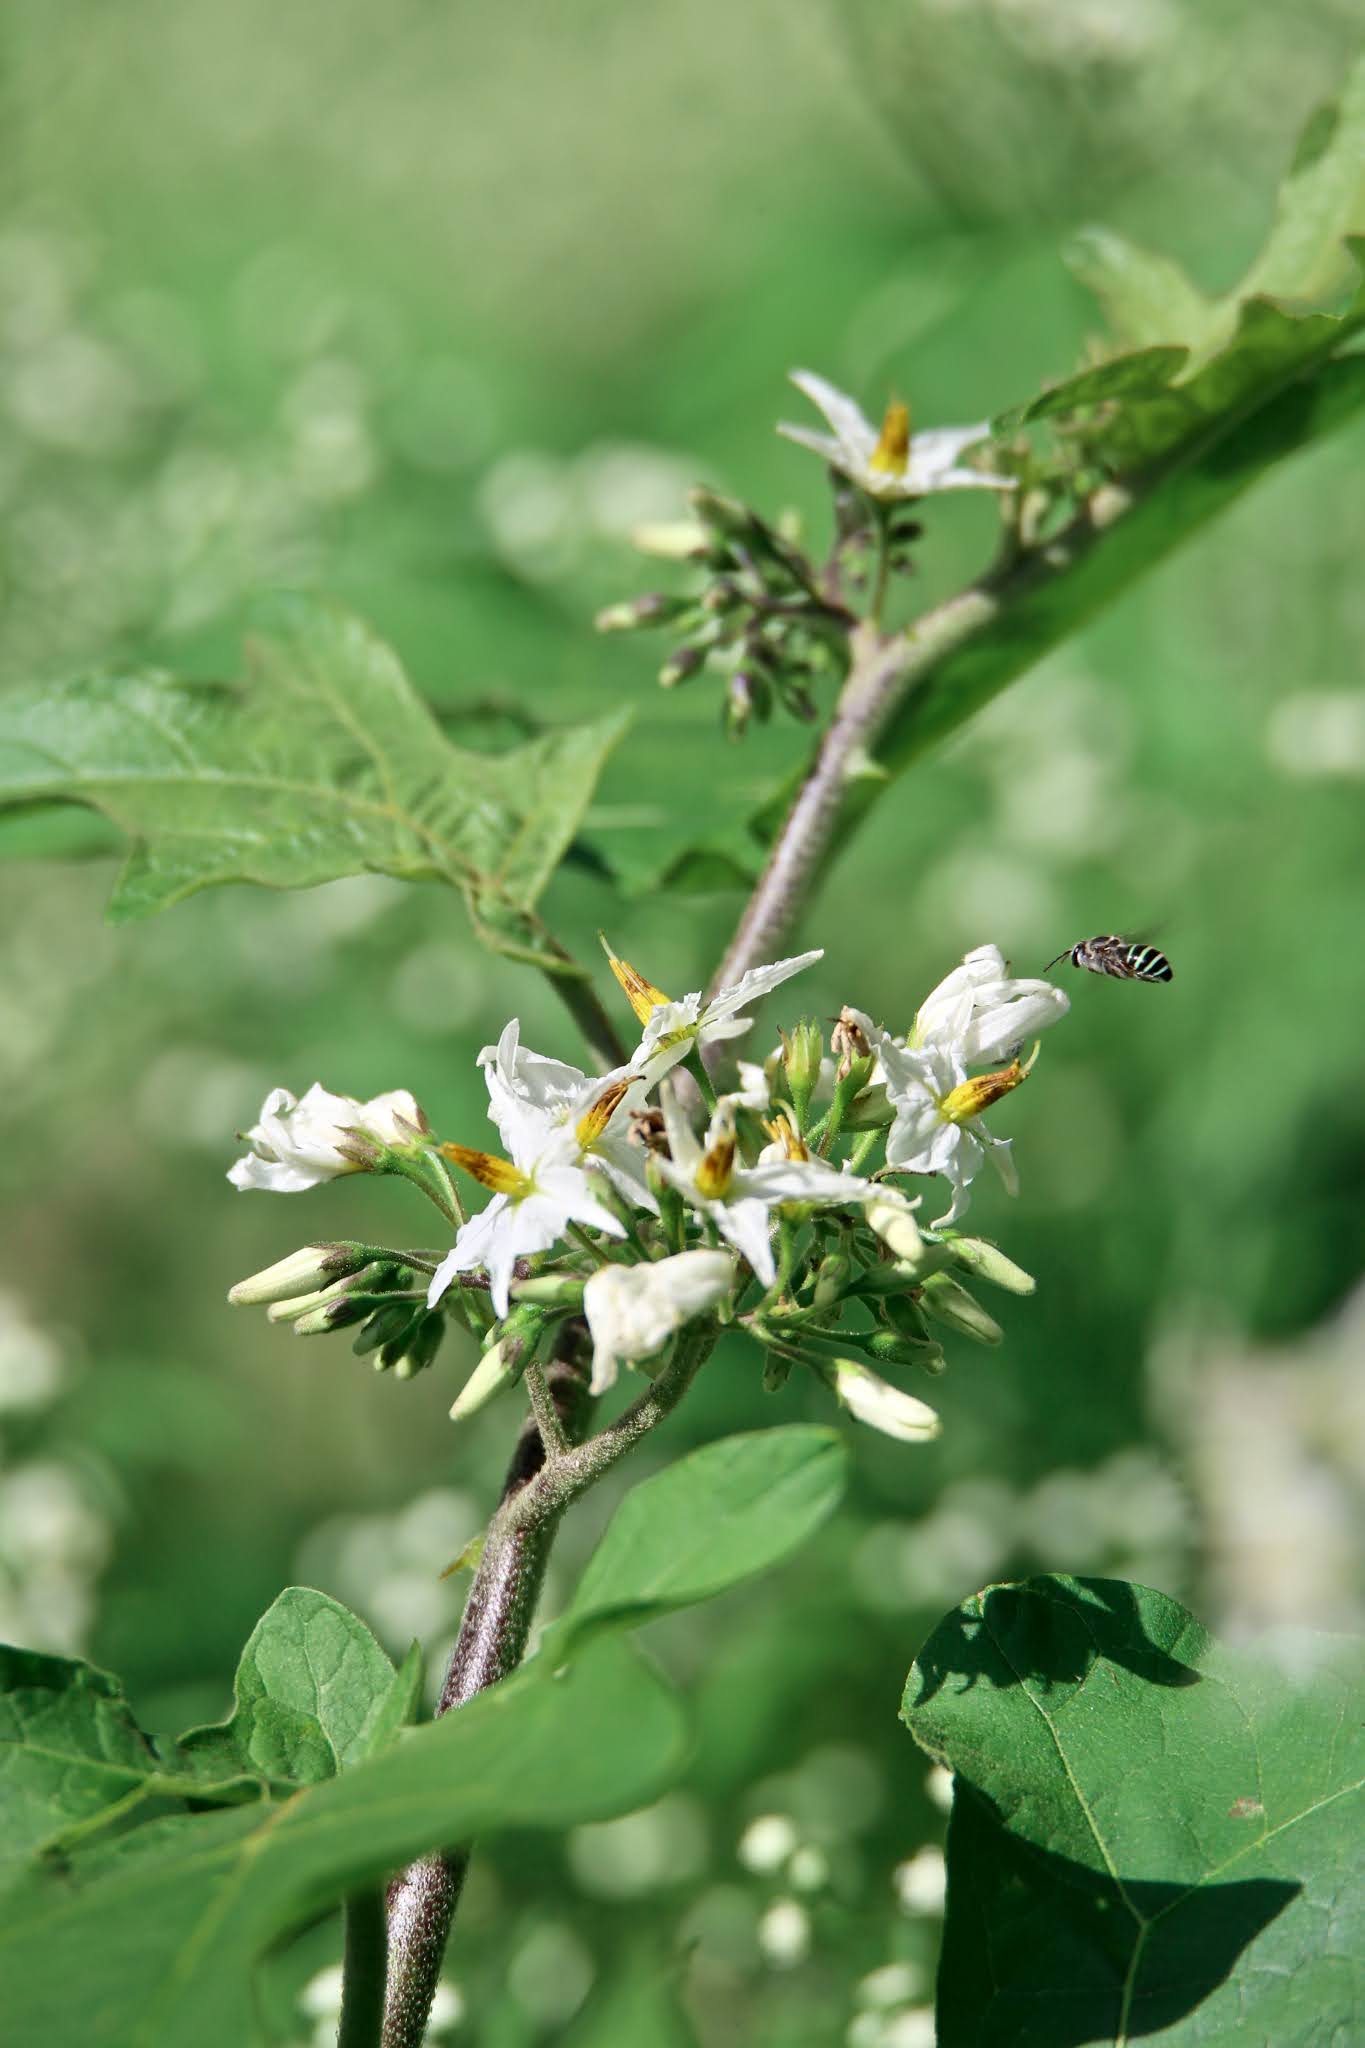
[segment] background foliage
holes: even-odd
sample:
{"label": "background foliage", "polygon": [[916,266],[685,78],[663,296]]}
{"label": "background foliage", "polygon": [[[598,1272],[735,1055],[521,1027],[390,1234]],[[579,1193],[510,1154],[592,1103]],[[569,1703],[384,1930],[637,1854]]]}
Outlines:
{"label": "background foliage", "polygon": [[[645,647],[592,639],[593,607],[639,582],[623,536],[698,478],[824,518],[819,469],[772,437],[788,367],[808,362],[877,403],[893,383],[925,422],[998,412],[1079,361],[1094,312],[1058,253],[1093,218],[1178,257],[1211,295],[1234,283],[1259,245],[1293,132],[1344,69],[1351,10],[1002,0],[957,6],[523,10],[516,24],[473,8],[136,4],[8,11],[0,268],[0,672],[17,689],[110,661],[236,676],[249,595],[265,584],[326,588],[375,623],[464,748],[635,709],[544,914],[585,958],[595,925],[669,989],[697,985],[726,937],[738,898],[649,893],[697,827],[727,837],[804,744],[790,725],[722,750],[709,685],[658,694]],[[1361,1329],[1358,871],[1365,720],[1358,661],[1360,424],[1281,472],[1021,685],[877,811],[807,927],[828,955],[802,997],[824,1015],[848,998],[896,1020],[966,945],[994,936],[1024,973],[1090,930],[1153,927],[1177,964],[1171,989],[1083,984],[1066,1035],[1001,1115],[1018,1138],[1025,1197],[980,1214],[1042,1283],[996,1355],[962,1355],[936,1393],[945,1435],[923,1452],[860,1439],[845,1508],[778,1578],[653,1627],[648,1642],[693,1693],[700,1738],[683,1785],[640,1816],[502,1844],[476,1863],[449,1974],[481,2041],[632,2039],[671,1982],[663,1956],[687,1943],[686,1996],[707,2040],[916,2048],[937,1936],[933,1852],[943,1821],[894,1709],[909,1658],[942,1612],[988,1579],[1047,1567],[1136,1577],[1235,1637],[1276,1619],[1356,1624],[1365,1422],[1346,1375]],[[412,1087],[444,1131],[476,1141],[485,1128],[472,1055],[510,1013],[546,1051],[568,1043],[567,1022],[540,978],[478,951],[448,895],[367,876],[296,896],[217,891],[143,926],[103,927],[114,841],[86,822],[87,863],[1,867],[0,1065],[9,1107],[0,1317],[0,1635],[118,1668],[147,1727],[225,1717],[240,1643],[283,1583],[314,1585],[359,1609],[395,1658],[420,1634],[438,1665],[461,1585],[437,1576],[479,1526],[496,1489],[512,1416],[446,1430],[457,1359],[409,1388],[370,1380],[343,1346],[298,1344],[222,1307],[226,1285],[308,1235],[390,1236],[395,1188],[355,1182],[286,1204],[237,1200],[220,1176],[267,1086]],[[722,1350],[652,1458],[735,1428],[828,1417],[799,1380],[771,1398]],[[914,600],[949,591],[989,546],[991,507],[947,501],[930,521]],[[279,1965],[270,1993],[277,2039],[307,2039],[338,1942],[329,1922]],[[557,1609],[613,1502],[605,1488],[565,1529],[550,1590]],[[70,823],[7,822],[6,852],[70,846]]]}

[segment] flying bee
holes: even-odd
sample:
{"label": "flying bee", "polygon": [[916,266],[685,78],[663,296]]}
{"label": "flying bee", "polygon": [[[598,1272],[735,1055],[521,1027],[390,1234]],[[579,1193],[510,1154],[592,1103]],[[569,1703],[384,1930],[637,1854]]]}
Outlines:
{"label": "flying bee", "polygon": [[1109,933],[1082,941],[1058,954],[1044,972],[1068,957],[1074,967],[1116,978],[1137,979],[1150,982],[1170,982],[1173,978],[1173,970],[1165,954],[1153,945]]}

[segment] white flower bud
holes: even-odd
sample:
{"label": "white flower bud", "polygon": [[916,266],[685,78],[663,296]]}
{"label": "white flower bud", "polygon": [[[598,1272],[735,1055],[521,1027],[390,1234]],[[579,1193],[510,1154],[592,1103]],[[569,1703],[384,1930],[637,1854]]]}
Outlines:
{"label": "white flower bud", "polygon": [[880,1186],[864,1206],[864,1215],[869,1226],[896,1257],[917,1272],[925,1263],[928,1250],[914,1213],[917,1202],[913,1203],[893,1189]]}
{"label": "white flower bud", "polygon": [[485,1351],[450,1410],[450,1418],[455,1421],[467,1421],[517,1380],[526,1342],[522,1337],[506,1337]]}
{"label": "white flower bud", "polygon": [[385,1150],[409,1151],[428,1127],[424,1115],[409,1090],[393,1090],[364,1102],[331,1093],[315,1083],[297,1100],[287,1089],[273,1089],[264,1102],[258,1123],[243,1135],[251,1149],[229,1169],[228,1178],[239,1190],[302,1191],[341,1175],[373,1168]]}
{"label": "white flower bud", "polygon": [[1030,1295],[1036,1291],[1036,1282],[1033,1277],[1011,1260],[992,1243],[977,1238],[963,1237],[951,1239],[950,1246],[954,1260],[983,1280],[1012,1293]]}
{"label": "white flower bud", "polygon": [[228,1293],[228,1301],[234,1305],[260,1305],[293,1299],[323,1288],[338,1279],[354,1272],[367,1261],[368,1253],[366,1247],[344,1243],[320,1243],[306,1246],[233,1286]]}
{"label": "white flower bud", "polygon": [[594,1339],[592,1392],[601,1393],[614,1382],[620,1361],[632,1363],[655,1356],[675,1331],[722,1300],[734,1282],[735,1264],[728,1254],[710,1250],[695,1250],[634,1266],[610,1265],[597,1269],[586,1282],[583,1307]]}
{"label": "white flower bud", "polygon": [[941,1426],[937,1413],[927,1404],[891,1385],[860,1362],[847,1358],[821,1358],[817,1366],[839,1401],[855,1418],[889,1436],[908,1442],[926,1442],[938,1436]]}

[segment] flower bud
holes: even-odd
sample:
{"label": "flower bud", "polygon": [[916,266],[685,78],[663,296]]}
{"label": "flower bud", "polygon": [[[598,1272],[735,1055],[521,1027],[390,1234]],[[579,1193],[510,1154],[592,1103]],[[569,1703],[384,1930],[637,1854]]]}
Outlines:
{"label": "flower bud", "polygon": [[877,1330],[861,1340],[871,1355],[888,1364],[913,1365],[935,1375],[945,1369],[946,1362],[941,1346],[932,1339],[900,1335],[887,1330]]}
{"label": "flower bud", "polygon": [[981,1279],[1012,1293],[1027,1295],[1036,1292],[1036,1282],[1033,1277],[1007,1257],[994,1244],[977,1238],[952,1236],[945,1240],[955,1262]]}
{"label": "flower bud", "polygon": [[888,1435],[904,1441],[925,1442],[939,1435],[941,1425],[937,1414],[929,1406],[886,1382],[865,1366],[847,1357],[815,1360],[816,1367],[839,1401],[855,1418]]}
{"label": "flower bud", "polygon": [[[392,1341],[406,1336],[413,1323],[413,1309],[407,1302],[393,1301],[376,1310],[366,1321],[353,1341],[353,1350],[358,1357],[377,1351]],[[377,1361],[376,1370],[383,1370],[382,1366]]]}
{"label": "flower bud", "polygon": [[658,672],[658,684],[665,689],[674,688],[694,675],[703,665],[706,658],[707,649],[692,643],[678,647]]}
{"label": "flower bud", "polygon": [[233,1286],[228,1293],[228,1301],[234,1305],[262,1305],[290,1299],[322,1289],[336,1280],[359,1270],[372,1257],[369,1249],[361,1244],[339,1242],[308,1245]]}
{"label": "flower bud", "polygon": [[927,1322],[914,1297],[907,1292],[883,1297],[878,1304],[878,1310],[885,1322],[902,1337],[911,1339],[921,1343],[932,1342]]}
{"label": "flower bud", "polygon": [[493,1324],[483,1336],[483,1347],[486,1351],[505,1338],[515,1338],[533,1345],[538,1343],[545,1321],[543,1309],[530,1303],[524,1303],[512,1308],[508,1316],[499,1323]]}
{"label": "flower bud", "polygon": [[853,1261],[846,1253],[830,1252],[822,1260],[816,1272],[813,1293],[813,1305],[818,1308],[830,1306],[842,1298],[854,1270]]}
{"label": "flower bud", "polygon": [[945,1273],[929,1275],[923,1282],[920,1298],[926,1311],[937,1319],[979,1342],[992,1345],[1002,1342],[1003,1329],[977,1302],[965,1287]]}
{"label": "flower bud", "polygon": [[864,1204],[864,1216],[869,1226],[906,1269],[907,1279],[928,1267],[928,1249],[914,1213],[914,1204],[893,1189],[881,1188]]}
{"label": "flower bud", "polygon": [[373,1292],[353,1293],[339,1295],[321,1306],[313,1308],[293,1320],[293,1331],[296,1336],[323,1334],[367,1320],[375,1311],[390,1306],[390,1296]]}
{"label": "flower bud", "polygon": [[408,1285],[411,1279],[410,1270],[387,1260],[364,1265],[356,1272],[310,1294],[275,1302],[267,1308],[267,1319],[273,1322],[296,1322],[309,1314],[358,1291],[377,1295]]}
{"label": "flower bud", "polygon": [[680,520],[669,522],[654,522],[642,524],[633,529],[631,536],[632,545],[639,551],[662,559],[687,560],[706,556],[710,551],[710,539],[706,528],[697,520]]}
{"label": "flower bud", "polygon": [[762,1377],[763,1390],[770,1393],[780,1391],[789,1378],[792,1366],[791,1359],[775,1351],[771,1351],[766,1354]]}
{"label": "flower bud", "polygon": [[799,1022],[790,1035],[782,1034],[783,1070],[799,1127],[805,1127],[811,1096],[819,1079],[824,1051],[823,1033],[814,1019],[806,1018]]}
{"label": "flower bud", "polygon": [[485,1352],[450,1410],[451,1420],[466,1421],[487,1405],[520,1377],[530,1346],[523,1336],[505,1336]]}
{"label": "flower bud", "polygon": [[691,600],[661,593],[647,593],[607,606],[597,613],[594,622],[597,631],[605,633],[631,631],[670,624],[696,608]]}
{"label": "flower bud", "polygon": [[525,1280],[513,1282],[511,1291],[513,1300],[543,1306],[578,1308],[583,1303],[584,1279],[575,1274],[555,1272],[538,1275]]}
{"label": "flower bud", "polygon": [[430,1366],[438,1352],[445,1330],[445,1317],[438,1311],[429,1311],[419,1315],[402,1337],[393,1339],[383,1347],[376,1361],[376,1370],[392,1369],[397,1380],[408,1380]]}

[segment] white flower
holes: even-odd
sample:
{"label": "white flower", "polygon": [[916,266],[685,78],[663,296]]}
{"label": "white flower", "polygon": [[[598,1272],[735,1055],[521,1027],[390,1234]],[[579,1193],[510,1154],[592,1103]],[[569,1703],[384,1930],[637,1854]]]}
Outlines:
{"label": "white flower", "polygon": [[938,1915],[943,1912],[947,1880],[944,1854],[938,1847],[930,1845],[919,1850],[916,1855],[896,1867],[893,1873],[893,1882],[902,1910],[913,1915]]}
{"label": "white flower", "polygon": [[954,1222],[968,1206],[967,1189],[989,1155],[1009,1193],[1018,1193],[1018,1182],[1010,1141],[996,1138],[980,1119],[983,1110],[1023,1081],[1029,1069],[1016,1061],[996,1072],[968,1078],[963,1060],[949,1048],[932,1041],[916,1052],[900,1046],[883,1033],[876,1034],[889,1097],[897,1115],[887,1136],[886,1159],[889,1169],[925,1175],[942,1174],[953,1187],[953,1202],[945,1215],[934,1220],[935,1228]]}
{"label": "white flower", "polygon": [[869,421],[854,400],[826,380],[810,372],[798,371],[789,380],[825,415],[831,434],[780,422],[777,432],[815,453],[870,495],[885,500],[915,498],[939,490],[964,488],[1013,489],[1013,480],[957,464],[959,455],[991,437],[989,421],[968,426],[931,429],[911,435],[908,409],[894,400],[888,407],[880,430]]}
{"label": "white flower", "polygon": [[492,1303],[499,1317],[508,1314],[511,1282],[516,1260],[548,1249],[562,1237],[571,1221],[585,1224],[614,1237],[625,1236],[623,1226],[595,1197],[588,1174],[573,1161],[575,1139],[567,1132],[528,1166],[450,1143],[442,1148],[445,1155],[494,1192],[494,1199],[461,1227],[454,1245],[429,1284],[428,1306],[435,1306],[458,1272],[482,1268],[488,1273]]}
{"label": "white flower", "polygon": [[514,1162],[525,1169],[564,1133],[573,1133],[574,1145],[567,1153],[572,1163],[599,1168],[628,1201],[657,1214],[657,1201],[646,1183],[646,1151],[629,1136],[629,1114],[643,1106],[650,1082],[631,1065],[594,1077],[571,1065],[531,1052],[520,1044],[518,1020],[512,1019],[495,1046],[486,1046],[479,1055],[490,1097],[489,1112]]}
{"label": "white flower", "polygon": [[272,1090],[263,1104],[259,1122],[243,1135],[252,1149],[229,1170],[227,1178],[238,1188],[297,1193],[344,1174],[365,1170],[374,1156],[374,1147],[408,1150],[427,1129],[425,1118],[410,1091],[398,1089],[363,1102],[328,1092],[315,1082],[300,1100],[283,1088]]}
{"label": "white flower", "polygon": [[759,1164],[747,1168],[738,1157],[733,1111],[723,1103],[713,1117],[703,1146],[680,1110],[672,1089],[664,1090],[663,1108],[671,1155],[656,1161],[660,1173],[682,1192],[691,1206],[714,1223],[722,1236],[744,1256],[765,1287],[777,1278],[768,1223],[771,1209],[789,1201],[824,1206],[860,1203],[872,1184],[805,1154],[805,1148],[786,1123],[772,1128],[788,1134],[786,1140],[767,1147]]}
{"label": "white flower", "polygon": [[594,1342],[592,1393],[600,1394],[615,1381],[619,1362],[633,1363],[654,1357],[678,1328],[715,1305],[730,1290],[736,1271],[731,1255],[713,1250],[691,1250],[656,1261],[646,1261],[635,1266],[609,1265],[592,1273],[584,1288],[584,1309]]}
{"label": "white flower", "polygon": [[906,1042],[912,1050],[936,1043],[949,1047],[968,1066],[988,1061],[1025,1042],[1069,1012],[1070,1004],[1065,992],[1044,979],[1012,978],[998,946],[986,945],[975,949],[933,990],[920,1007]]}
{"label": "white flower", "polygon": [[754,1003],[791,976],[823,957],[822,948],[747,971],[736,984],[721,990],[709,1001],[698,991],[674,1001],[606,947],[612,971],[644,1028],[643,1038],[629,1065],[652,1086],[697,1047],[732,1038],[750,1028],[751,1018],[736,1014],[749,1004]]}
{"label": "white flower", "polygon": [[893,1438],[914,1442],[930,1441],[939,1434],[941,1425],[937,1413],[925,1403],[901,1391],[861,1363],[850,1358],[821,1358],[818,1368],[841,1404],[858,1420]]}

